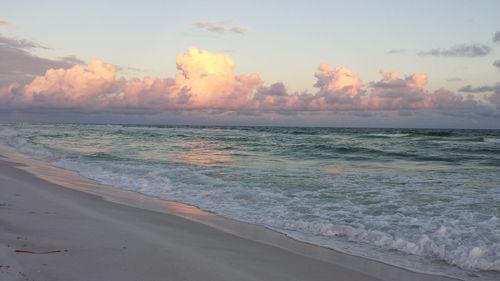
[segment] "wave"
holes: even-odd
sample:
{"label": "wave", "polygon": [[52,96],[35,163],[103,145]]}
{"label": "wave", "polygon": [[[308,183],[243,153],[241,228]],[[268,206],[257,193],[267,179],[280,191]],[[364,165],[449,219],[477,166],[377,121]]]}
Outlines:
{"label": "wave", "polygon": [[461,136],[463,134],[462,133],[454,131],[448,130],[404,130],[400,133],[405,133],[415,137],[429,137],[444,138],[457,136]]}
{"label": "wave", "polygon": [[[363,225],[358,227],[354,227],[347,225],[337,225],[329,223],[313,222],[301,220],[281,220],[271,219],[266,222],[270,225],[274,225],[273,229],[284,231],[288,230],[295,231],[299,230],[306,233],[310,233],[316,236],[321,236],[346,239],[351,241],[368,243],[375,246],[389,250],[396,250],[400,252],[419,256],[423,256],[441,260],[464,269],[473,270],[477,270],[500,271],[500,254],[496,251],[500,251],[500,241],[486,246],[483,241],[479,240],[473,245],[466,246],[460,245],[460,241],[452,241],[461,234],[461,229],[455,229],[451,226],[442,225],[438,227],[432,235],[422,234],[413,240],[408,240],[395,234],[391,234],[382,231],[370,229]],[[492,217],[480,223],[485,224],[492,224],[491,229],[493,231],[500,226],[500,219],[496,217]]]}
{"label": "wave", "polygon": [[363,137],[385,138],[396,138],[407,137],[411,135],[412,134],[406,133],[373,133],[371,134],[366,135]]}
{"label": "wave", "polygon": [[359,160],[374,161],[375,158],[378,161],[392,161],[400,159],[411,161],[419,161],[457,162],[465,159],[467,159],[458,155],[421,155],[417,153],[385,149],[372,148],[350,145],[350,146],[333,144],[300,144],[282,149],[281,154],[286,155],[293,153],[300,157],[310,157],[314,158],[319,157],[324,157],[347,158],[353,160]]}
{"label": "wave", "polygon": [[98,160],[117,161],[131,161],[135,160],[135,158],[129,157],[123,157],[107,153],[103,152],[95,152],[97,153],[93,153],[82,156],[79,157],[84,158],[91,160]]}
{"label": "wave", "polygon": [[415,132],[411,134],[414,135],[418,135],[434,137],[450,137],[456,135],[452,132],[443,131],[440,131],[436,132]]}
{"label": "wave", "polygon": [[486,143],[496,144],[500,144],[500,138],[484,138],[484,140],[482,140]]}
{"label": "wave", "polygon": [[165,135],[161,133],[155,132],[152,129],[148,128],[141,128],[137,130],[133,130],[119,129],[114,132],[115,134],[120,135],[134,137],[146,137],[153,138],[160,137],[164,137]]}

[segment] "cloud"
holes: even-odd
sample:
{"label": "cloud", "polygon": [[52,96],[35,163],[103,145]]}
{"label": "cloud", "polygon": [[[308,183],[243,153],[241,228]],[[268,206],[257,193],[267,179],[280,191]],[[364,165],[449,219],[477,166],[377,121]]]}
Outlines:
{"label": "cloud", "polygon": [[469,93],[479,93],[490,92],[494,91],[496,87],[494,86],[488,86],[472,87],[471,85],[467,85],[457,90],[460,92]]}
{"label": "cloud", "polygon": [[49,49],[49,48],[45,46],[35,42],[23,39],[22,39],[7,37],[0,35],[0,46],[4,46],[13,48],[22,49],[33,49],[37,48],[42,49]]}
{"label": "cloud", "polygon": [[[279,82],[268,85],[256,74],[239,75],[234,73],[235,63],[229,55],[191,48],[176,56],[176,65],[178,72],[174,77],[158,78],[153,77],[135,78],[116,77],[119,70],[116,66],[95,59],[86,66],[79,64],[68,67],[52,68],[26,83],[12,81],[9,85],[0,88],[0,108],[9,109],[22,109],[51,108],[115,112],[146,112],[157,113],[165,110],[186,111],[235,112],[247,116],[255,116],[264,114],[283,115],[288,116],[316,112],[333,112],[342,111],[379,112],[390,111],[411,112],[421,110],[435,110],[445,112],[457,111],[473,113],[493,112],[500,99],[500,91],[497,86],[492,90],[493,94],[487,97],[489,103],[480,102],[471,95],[465,97],[460,94],[444,89],[431,92],[426,89],[428,78],[426,74],[418,73],[402,76],[395,72],[380,71],[381,80],[364,83],[351,68],[343,66],[334,67],[328,64],[320,64],[314,74],[316,92],[290,92],[284,83]],[[472,93],[480,90],[471,86],[460,89],[463,92]]]}
{"label": "cloud", "polygon": [[245,34],[248,30],[249,29],[239,26],[235,26],[231,28],[231,31],[234,33],[241,34]]}
{"label": "cloud", "polygon": [[85,64],[85,61],[73,55],[69,55],[67,56],[59,57],[58,59],[64,62],[75,65],[76,64]]}
{"label": "cloud", "polygon": [[486,98],[494,105],[498,108],[500,109],[500,83],[496,83],[498,84],[490,85],[484,85],[476,87],[472,87],[471,85],[468,85],[459,89],[458,91],[462,92],[471,93],[484,93],[491,92],[493,93]]}
{"label": "cloud", "polygon": [[492,40],[493,40],[494,43],[500,43],[500,31],[497,31],[493,36]]}
{"label": "cloud", "polygon": [[75,65],[68,69],[50,69],[46,71],[45,75],[36,77],[33,81],[24,87],[24,94],[21,99],[27,99],[27,103],[37,103],[41,105],[56,105],[60,107],[83,107],[92,106],[99,107],[103,104],[99,102],[99,97],[111,92],[111,88],[115,82],[116,67],[110,64],[105,64],[98,60],[93,60],[86,69],[81,65]]}
{"label": "cloud", "polygon": [[0,34],[0,63],[0,87],[6,86],[12,82],[16,82],[25,83],[31,80],[37,75],[43,74],[48,68],[65,68],[70,67],[75,64],[81,64],[82,61],[73,56],[56,59],[40,58],[30,52],[36,49],[48,49],[48,48],[38,43],[22,39],[7,37]]}
{"label": "cloud", "polygon": [[73,108],[101,109],[109,108],[193,109],[212,109],[235,110],[243,107],[248,101],[247,95],[253,92],[254,88],[263,83],[257,75],[234,75],[234,61],[226,54],[209,52],[192,48],[187,53],[178,55],[176,59],[177,68],[179,72],[175,77],[162,79],[150,77],[140,78],[116,79],[117,67],[113,65],[104,63],[99,60],[94,60],[87,66],[79,64],[68,68],[48,69],[44,75],[38,76],[32,81],[22,87],[17,84],[12,84],[7,88],[3,87],[3,94],[12,106],[23,107],[37,106],[42,107]]}
{"label": "cloud", "polygon": [[482,44],[462,44],[456,45],[451,47],[447,49],[433,49],[426,51],[422,51],[417,54],[423,56],[431,56],[454,57],[479,57],[488,55],[491,51],[491,48],[489,46]]}
{"label": "cloud", "polygon": [[423,74],[413,74],[404,78],[400,78],[396,72],[391,72],[379,71],[383,78],[380,81],[371,83],[370,95],[366,97],[365,106],[372,109],[384,110],[385,109],[419,109],[432,108],[432,104],[428,98],[425,90],[428,80],[427,75]]}
{"label": "cloud", "polygon": [[492,104],[496,105],[499,110],[500,108],[500,83],[499,83],[495,85],[495,88],[493,94],[489,96],[489,99]]}
{"label": "cloud", "polygon": [[320,90],[315,96],[313,103],[313,107],[317,107],[322,110],[328,110],[345,108],[358,108],[360,105],[360,99],[362,92],[363,82],[354,74],[352,70],[346,67],[339,67],[333,68],[327,64],[320,64],[315,74],[317,81],[314,86]]}
{"label": "cloud", "polygon": [[[245,78],[238,80],[234,73],[235,64],[231,57],[226,54],[218,53],[212,53],[207,51],[190,48],[186,54],[178,54],[176,60],[177,68],[181,73],[175,77],[177,87],[188,89],[191,95],[190,104],[192,108],[234,108],[246,101],[246,93],[242,93],[238,88],[242,83],[253,83]],[[258,81],[260,84],[260,77]]]}
{"label": "cloud", "polygon": [[8,25],[9,23],[8,22],[4,20],[0,20],[0,26],[4,25]]}
{"label": "cloud", "polygon": [[204,22],[199,22],[195,23],[195,27],[199,29],[201,29],[214,33],[218,33],[220,34],[228,32],[238,34],[245,34],[247,31],[247,29],[243,27],[239,26],[226,26],[228,25],[222,23],[214,22],[202,21]]}
{"label": "cloud", "polygon": [[195,26],[200,29],[204,29],[211,32],[218,33],[223,33],[227,30],[226,29],[223,25],[217,23],[207,22],[198,22],[194,24],[196,25]]}
{"label": "cloud", "polygon": [[405,53],[408,51],[405,49],[392,49],[388,51],[387,54],[398,54]]}
{"label": "cloud", "polygon": [[497,61],[494,61],[492,65],[495,67],[500,69],[500,60],[495,60]]}

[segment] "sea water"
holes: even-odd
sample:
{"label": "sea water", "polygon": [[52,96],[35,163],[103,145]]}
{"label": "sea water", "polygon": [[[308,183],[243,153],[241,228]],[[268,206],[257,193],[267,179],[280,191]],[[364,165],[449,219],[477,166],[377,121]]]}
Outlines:
{"label": "sea water", "polygon": [[369,129],[347,128],[210,127],[55,124],[0,124],[0,142],[34,158],[46,161],[52,165],[77,172],[98,182],[156,197],[184,202],[235,220],[262,225],[300,240],[416,270],[449,275],[472,280],[500,280],[500,130]]}

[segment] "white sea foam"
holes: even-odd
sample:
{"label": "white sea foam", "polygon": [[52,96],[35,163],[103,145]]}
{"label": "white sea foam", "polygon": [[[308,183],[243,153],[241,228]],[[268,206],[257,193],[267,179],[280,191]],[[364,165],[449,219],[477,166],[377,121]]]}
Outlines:
{"label": "white sea foam", "polygon": [[401,133],[371,133],[370,136],[379,137],[396,138],[402,137],[406,137],[410,135],[411,134]]}
{"label": "white sea foam", "polygon": [[[331,223],[311,222],[300,220],[279,220],[271,219],[266,222],[277,230],[281,229],[295,231],[312,234],[315,236],[322,236],[336,238],[342,238],[350,241],[361,242],[374,245],[384,249],[395,250],[414,255],[430,257],[439,260],[443,260],[449,263],[466,269],[475,270],[491,270],[500,271],[500,242],[495,242],[487,246],[485,242],[481,240],[475,241],[475,246],[470,245],[468,246],[462,245],[455,237],[462,235],[467,235],[471,233],[463,233],[465,229],[461,227],[454,229],[442,225],[438,230],[433,233],[427,234],[420,234],[418,239],[411,241],[404,238],[404,233],[392,234],[378,230],[368,229],[363,225],[356,227],[345,225],[336,225]],[[493,232],[500,229],[500,224],[496,222],[491,224],[489,228]],[[494,217],[484,222],[485,223],[491,222],[498,219]],[[335,245],[333,242],[330,246]]]}
{"label": "white sea foam", "polygon": [[484,138],[484,142],[487,143],[496,144],[500,144],[500,138]]}

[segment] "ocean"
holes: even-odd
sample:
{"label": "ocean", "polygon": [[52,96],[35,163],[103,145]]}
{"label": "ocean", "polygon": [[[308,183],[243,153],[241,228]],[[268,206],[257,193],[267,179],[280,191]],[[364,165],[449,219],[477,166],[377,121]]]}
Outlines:
{"label": "ocean", "polygon": [[500,280],[500,130],[377,129],[347,128],[236,127],[156,126],[59,124],[0,124],[0,143],[13,147],[19,152],[59,167],[77,172],[83,176],[105,184],[155,197],[187,203],[231,219],[265,226],[299,240],[419,271],[443,274],[473,280]]}

